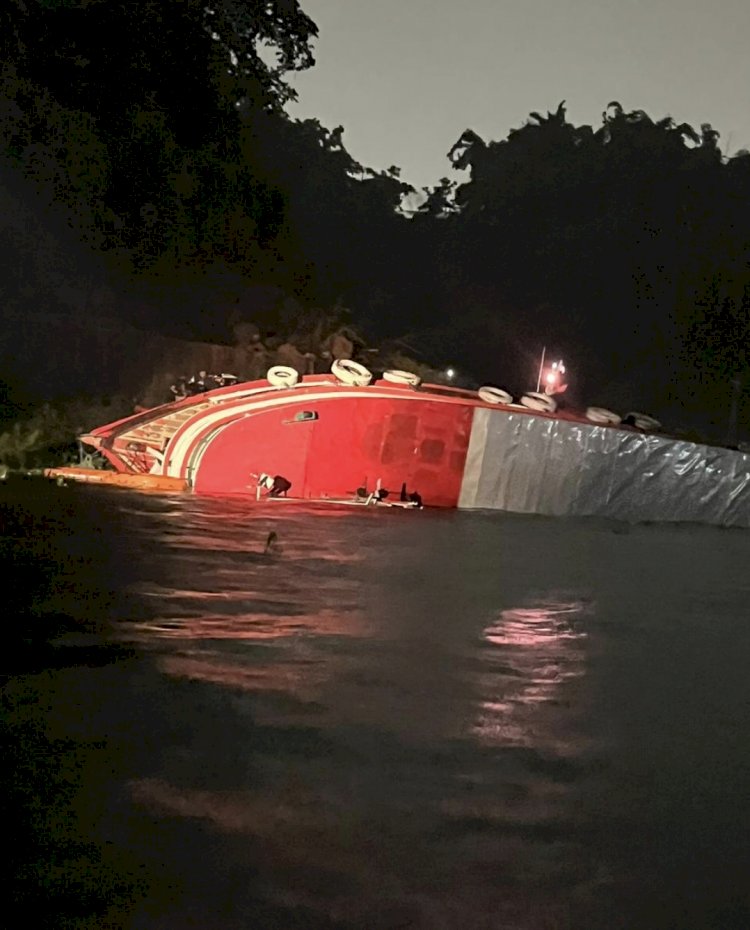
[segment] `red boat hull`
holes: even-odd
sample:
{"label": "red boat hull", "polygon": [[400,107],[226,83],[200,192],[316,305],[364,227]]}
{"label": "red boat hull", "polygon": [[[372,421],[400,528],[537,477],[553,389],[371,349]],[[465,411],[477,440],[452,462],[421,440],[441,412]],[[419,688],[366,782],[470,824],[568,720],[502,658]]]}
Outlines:
{"label": "red boat hull", "polygon": [[[197,493],[259,496],[259,476],[283,476],[290,498],[306,500],[359,500],[379,488],[389,490],[389,501],[400,501],[403,489],[429,506],[497,509],[559,515],[603,515],[629,520],[681,520],[750,527],[750,456],[731,450],[698,445],[639,428],[598,422],[576,413],[549,414],[513,404],[489,403],[475,393],[426,384],[418,388],[381,381],[364,387],[350,386],[326,375],[306,377],[294,387],[274,387],[266,380],[220,389],[160,407],[97,429],[81,439],[101,452],[119,474],[169,479],[170,486],[189,488]],[[127,480],[126,485],[159,483]]]}
{"label": "red boat hull", "polygon": [[258,482],[252,476],[261,473],[283,476],[292,483],[291,494],[311,499],[352,496],[358,488],[374,489],[376,482],[390,491],[399,491],[405,484],[407,491],[428,494],[432,506],[457,507],[470,433],[472,413],[470,406],[437,405],[427,400],[335,396],[272,408],[228,422],[211,439],[201,457],[193,485],[197,493],[254,493]]}

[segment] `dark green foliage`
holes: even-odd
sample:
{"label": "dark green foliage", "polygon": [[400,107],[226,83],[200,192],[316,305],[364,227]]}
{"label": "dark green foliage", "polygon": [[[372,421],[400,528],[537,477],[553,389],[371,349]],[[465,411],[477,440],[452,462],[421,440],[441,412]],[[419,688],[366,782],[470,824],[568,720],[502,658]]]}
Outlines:
{"label": "dark green foliage", "polygon": [[[284,77],[313,63],[311,44],[317,30],[296,1],[224,0],[208,9],[196,0],[109,2],[101,0],[11,0],[1,12],[0,164],[15,177],[22,175],[44,202],[60,204],[68,221],[115,277],[117,293],[131,295],[125,311],[136,325],[213,341],[228,339],[240,306],[254,319],[252,294],[280,294],[272,315],[290,298],[302,313],[342,303],[353,309],[354,320],[378,340],[409,332],[426,360],[451,361],[485,379],[529,388],[542,344],[566,356],[572,365],[571,401],[644,406],[689,421],[693,413],[723,417],[731,378],[747,383],[747,296],[750,277],[750,154],[723,157],[711,125],[695,128],[609,103],[598,126],[576,126],[568,122],[564,102],[545,114],[538,111],[501,141],[486,141],[467,129],[448,155],[453,165],[469,175],[428,189],[411,219],[396,211],[404,194],[413,193],[395,168],[379,173],[357,164],[343,145],[343,129],[289,119],[282,108],[292,93]],[[6,282],[21,291],[30,273],[17,230],[0,231],[9,242]]]}
{"label": "dark green foliage", "polygon": [[[1,43],[3,53],[2,94],[4,108],[0,146],[6,159],[20,169],[48,199],[66,204],[80,232],[96,247],[117,255],[125,266],[139,272],[157,263],[207,265],[219,259],[246,270],[264,262],[264,250],[272,246],[284,221],[284,197],[253,167],[245,141],[258,117],[278,112],[292,93],[283,80],[286,73],[312,64],[309,42],[315,33],[314,24],[292,2],[221,2],[209,10],[197,0],[124,2],[25,3],[18,0],[5,9]],[[265,45],[275,53],[276,65],[268,64],[258,50]]]}
{"label": "dark green foliage", "polygon": [[[519,358],[518,341],[537,351],[544,344],[556,346],[576,364],[577,385],[589,397],[619,391],[623,402],[647,402],[664,407],[671,391],[676,411],[699,405],[722,409],[729,378],[749,372],[745,344],[749,334],[747,290],[750,279],[750,155],[722,158],[717,133],[705,124],[699,132],[666,118],[656,122],[643,111],[625,112],[618,103],[608,105],[599,129],[567,123],[564,104],[545,116],[536,113],[502,142],[487,142],[468,130],[449,154],[455,167],[470,170],[470,178],[453,189],[444,183],[425,204],[433,227],[439,227],[435,250],[440,257],[435,269],[444,306],[467,294],[479,328],[500,319],[508,335],[493,346],[497,358],[505,352],[509,364]],[[625,392],[620,381],[632,382]]]}

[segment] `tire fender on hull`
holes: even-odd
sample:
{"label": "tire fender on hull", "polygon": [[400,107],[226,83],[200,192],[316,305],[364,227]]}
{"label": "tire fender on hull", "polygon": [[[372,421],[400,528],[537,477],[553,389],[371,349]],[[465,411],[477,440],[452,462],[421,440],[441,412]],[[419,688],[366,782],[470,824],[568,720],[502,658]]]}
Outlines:
{"label": "tire fender on hull", "polygon": [[340,382],[347,385],[362,387],[369,385],[372,380],[372,373],[364,366],[352,360],[346,359],[336,359],[332,364],[331,371]]}
{"label": "tire fender on hull", "polygon": [[621,417],[614,412],[606,408],[596,407],[589,407],[586,411],[586,417],[592,422],[601,424],[618,425],[621,423]]}
{"label": "tire fender on hull", "polygon": [[422,380],[419,375],[404,370],[390,369],[383,372],[383,379],[391,383],[411,386],[416,388],[420,385]]}
{"label": "tire fender on hull", "polygon": [[545,394],[538,392],[527,392],[521,398],[520,403],[529,409],[541,412],[550,413],[554,413],[557,408],[557,403],[553,398]]}
{"label": "tire fender on hull", "polygon": [[640,430],[647,431],[655,431],[661,428],[662,424],[655,418],[643,413],[637,412],[632,412],[627,414],[624,419],[626,423],[630,423]]}
{"label": "tire fender on hull", "polygon": [[508,392],[502,389],[492,386],[487,385],[479,388],[478,393],[479,399],[486,403],[508,405],[513,402],[513,396]]}
{"label": "tire fender on hull", "polygon": [[277,365],[269,368],[266,376],[268,381],[273,387],[284,388],[290,388],[295,386],[299,381],[299,374],[296,369],[287,366]]}

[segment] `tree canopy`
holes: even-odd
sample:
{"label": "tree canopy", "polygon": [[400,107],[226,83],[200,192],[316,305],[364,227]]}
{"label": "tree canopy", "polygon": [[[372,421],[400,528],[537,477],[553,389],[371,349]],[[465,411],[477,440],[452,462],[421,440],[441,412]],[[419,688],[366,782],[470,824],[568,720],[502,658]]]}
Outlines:
{"label": "tree canopy", "polygon": [[[405,195],[414,194],[395,168],[380,172],[359,164],[345,148],[343,128],[287,117],[290,72],[312,66],[316,27],[295,0],[224,0],[208,5],[187,0],[8,0],[1,13],[0,162],[38,203],[54,204],[131,301],[123,306],[136,323],[205,338],[224,338],[232,314],[252,315],[285,297],[301,308],[347,306],[376,339],[408,334],[425,353],[473,371],[477,377],[526,388],[543,344],[566,355],[575,374],[572,389],[582,401],[646,405],[720,421],[734,379],[749,383],[750,291],[750,153],[722,157],[718,133],[707,123],[698,129],[611,102],[604,109],[599,126],[573,125],[562,102],[546,113],[538,112],[497,142],[466,129],[448,154],[447,164],[464,171],[463,181],[445,179],[424,192],[413,216],[398,209]],[[1,233],[18,252],[34,248],[7,220]]]}

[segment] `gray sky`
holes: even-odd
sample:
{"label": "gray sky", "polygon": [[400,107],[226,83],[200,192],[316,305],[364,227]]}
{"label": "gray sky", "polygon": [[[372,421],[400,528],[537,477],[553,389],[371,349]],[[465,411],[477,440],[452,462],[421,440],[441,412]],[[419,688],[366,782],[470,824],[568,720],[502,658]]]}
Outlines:
{"label": "gray sky", "polygon": [[404,179],[418,187],[433,184],[451,171],[446,154],[465,128],[472,128],[486,139],[503,139],[511,128],[521,126],[531,110],[552,110],[565,98],[570,121],[598,125],[607,102],[617,100],[627,109],[644,109],[654,119],[668,115],[696,126],[709,121],[721,134],[720,145],[731,153],[750,144],[750,0],[422,0],[302,0],[303,8],[319,26],[315,67],[292,80],[300,98],[288,111],[296,117],[318,117],[326,127],[345,126],[344,142],[353,157],[373,169],[401,166]]}

